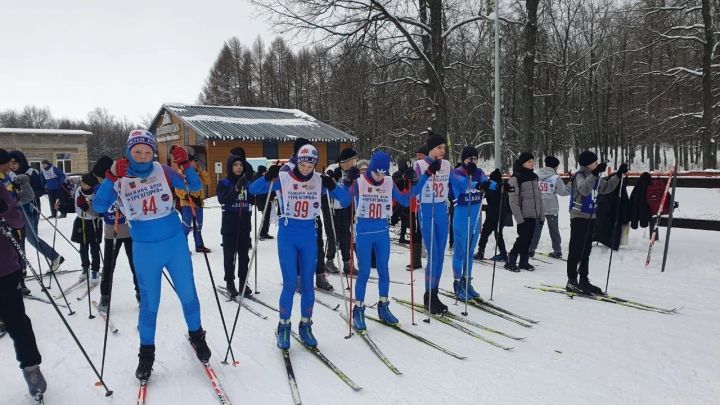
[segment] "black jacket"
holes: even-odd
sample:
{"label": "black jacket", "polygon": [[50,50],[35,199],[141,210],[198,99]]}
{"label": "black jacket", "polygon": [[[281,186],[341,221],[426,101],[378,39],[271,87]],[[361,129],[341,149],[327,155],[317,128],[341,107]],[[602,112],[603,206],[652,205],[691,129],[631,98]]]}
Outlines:
{"label": "black jacket", "polygon": [[40,173],[36,170],[30,167],[26,157],[22,151],[14,150],[8,153],[20,164],[18,170],[14,172],[16,175],[25,174],[29,176],[30,180],[30,185],[33,190],[35,196],[35,200],[38,201],[41,196],[45,194],[45,189],[43,185]]}
{"label": "black jacket", "polygon": [[[597,198],[597,207],[596,222],[593,240],[601,243],[615,250],[619,249],[621,237],[622,227],[630,221],[630,200],[626,189],[627,183],[624,181],[622,191],[618,190],[619,185],[611,192],[604,194],[599,194]],[[617,220],[618,227],[614,226]]]}
{"label": "black jacket", "polygon": [[638,227],[647,228],[649,225],[649,220],[653,214],[651,213],[646,200],[646,196],[647,188],[650,184],[652,180],[651,176],[648,172],[644,172],[640,177],[630,196],[630,217],[631,227],[636,230]]}
{"label": "black jacket", "polygon": [[251,182],[252,173],[243,171],[243,177],[247,178],[247,184],[244,188],[239,190],[236,186],[239,177],[232,172],[232,166],[237,161],[244,161],[240,156],[230,155],[227,161],[227,177],[218,182],[217,189],[218,202],[222,205],[222,213],[221,234],[245,232],[251,232],[250,220],[251,212],[250,205],[254,203],[255,197],[246,190]]}

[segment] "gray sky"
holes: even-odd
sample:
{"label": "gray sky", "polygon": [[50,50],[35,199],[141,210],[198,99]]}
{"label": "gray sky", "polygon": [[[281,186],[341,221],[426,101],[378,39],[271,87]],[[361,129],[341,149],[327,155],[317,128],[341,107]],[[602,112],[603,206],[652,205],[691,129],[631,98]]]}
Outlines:
{"label": "gray sky", "polygon": [[85,119],[89,111],[96,107],[107,107],[112,114],[137,122],[148,113],[155,114],[163,102],[195,102],[208,72],[224,41],[236,35],[248,46],[259,34],[268,44],[274,36],[265,17],[245,0],[175,0],[171,1],[139,0],[57,0],[25,1],[1,0],[0,9],[0,110],[19,109],[28,104],[49,107],[56,118]]}

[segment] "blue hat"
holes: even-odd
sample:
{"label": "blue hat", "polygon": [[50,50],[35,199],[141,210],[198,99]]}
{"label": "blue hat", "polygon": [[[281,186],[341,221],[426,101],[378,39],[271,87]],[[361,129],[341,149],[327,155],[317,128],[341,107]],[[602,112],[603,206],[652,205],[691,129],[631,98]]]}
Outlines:
{"label": "blue hat", "polygon": [[377,174],[389,175],[390,167],[390,162],[391,158],[387,153],[380,151],[376,151],[371,157],[368,169],[369,171],[379,173]]}
{"label": "blue hat", "polygon": [[319,156],[317,149],[313,145],[309,144],[304,144],[306,145],[301,146],[297,153],[297,163],[304,162],[309,162],[307,163],[317,164]]}
{"label": "blue hat", "polygon": [[157,150],[157,145],[153,134],[145,130],[137,129],[131,131],[128,137],[127,142],[127,149],[128,153],[135,145],[141,144],[145,144],[151,147],[154,152],[158,151]]}

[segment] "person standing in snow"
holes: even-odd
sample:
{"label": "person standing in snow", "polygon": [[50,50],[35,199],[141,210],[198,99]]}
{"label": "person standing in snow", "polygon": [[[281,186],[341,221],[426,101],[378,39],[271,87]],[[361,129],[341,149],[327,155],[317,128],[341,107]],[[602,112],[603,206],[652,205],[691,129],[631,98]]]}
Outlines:
{"label": "person standing in snow", "polygon": [[[419,216],[420,202],[417,195],[413,195],[410,201],[410,205],[408,209],[409,213],[409,225],[411,232],[411,243],[410,247],[411,263],[406,266],[406,271],[413,271],[422,268],[422,234]],[[411,167],[414,167],[417,162],[424,160],[428,153],[427,147],[424,143],[416,151],[416,160]]]}
{"label": "person standing in snow", "polygon": [[[580,166],[572,178],[570,189],[570,223],[571,231],[567,267],[567,278],[566,291],[582,294],[604,294],[602,289],[590,283],[589,276],[589,258],[591,253],[593,236],[597,209],[596,204],[598,194],[607,194],[616,189],[622,176],[629,170],[627,164],[622,164],[615,175],[601,179],[600,175],[608,168],[606,163],[598,163],[598,157],[594,152],[587,150],[579,155],[578,162]],[[578,273],[580,277],[578,284]]]}
{"label": "person standing in snow", "polygon": [[453,285],[454,292],[458,300],[465,301],[480,297],[471,284],[473,263],[472,256],[473,248],[478,241],[482,222],[481,210],[483,195],[486,190],[496,187],[494,182],[490,182],[482,169],[477,167],[478,151],[473,146],[466,146],[461,153],[462,165],[451,172],[450,179],[453,193],[456,197],[453,221],[453,228],[455,244],[452,263],[454,280]]}
{"label": "person standing in snow", "polygon": [[[224,260],[224,265],[226,288],[231,298],[236,298],[241,290],[245,296],[252,295],[252,290],[246,285],[249,262],[248,250],[251,245],[250,235],[251,229],[251,204],[255,201],[255,197],[246,192],[251,180],[250,174],[244,172],[245,166],[245,161],[242,157],[231,154],[227,160],[227,176],[217,184],[217,198],[222,207],[222,218],[221,229]],[[235,263],[237,263],[237,270],[239,281],[239,289],[235,284]]]}
{"label": "person standing in snow", "polygon": [[189,192],[179,188],[175,188],[174,191],[180,203],[183,228],[186,238],[192,230],[195,246],[196,253],[209,253],[212,251],[205,246],[202,236],[203,218],[203,211],[205,195],[204,186],[208,185],[210,181],[210,174],[199,165],[192,149],[188,147],[186,150],[190,159],[190,165],[194,168],[202,182],[203,185],[199,191]]}
{"label": "person standing in snow", "polygon": [[430,133],[426,141],[428,155],[422,160],[417,161],[415,165],[416,176],[427,175],[432,178],[425,185],[419,195],[420,209],[420,219],[423,240],[427,254],[428,262],[425,273],[426,285],[426,290],[424,294],[424,303],[425,309],[430,309],[433,314],[441,314],[447,312],[448,308],[438,299],[438,290],[443,268],[445,247],[448,241],[448,212],[447,203],[450,186],[449,178],[452,168],[448,160],[443,159],[446,152],[446,141],[440,134]]}
{"label": "person standing in snow", "polygon": [[207,362],[212,354],[205,341],[205,332],[201,325],[200,306],[194,281],[192,265],[180,219],[174,208],[171,187],[184,189],[188,191],[199,191],[202,186],[201,180],[190,164],[187,152],[182,147],[172,147],[170,151],[174,162],[184,171],[180,174],[168,166],[153,161],[153,156],[157,149],[153,134],[144,130],[132,130],[129,135],[125,152],[126,158],[116,160],[96,194],[92,207],[98,212],[106,212],[119,199],[123,213],[131,223],[130,232],[133,242],[133,259],[141,295],[138,328],[140,338],[139,361],[135,376],[142,382],[150,377],[155,356],[155,339],[156,321],[159,304],[163,268],[167,268],[182,306],[190,341],[200,362]]}
{"label": "person standing in snow", "polygon": [[[13,341],[16,357],[19,362],[31,396],[36,397],[43,394],[47,388],[46,382],[40,370],[41,359],[31,321],[25,311],[23,296],[19,286],[24,278],[19,262],[19,255],[12,243],[3,232],[0,236],[0,290],[0,317],[8,334]],[[0,187],[0,225],[12,232],[12,229],[20,229],[24,227],[24,219],[17,202],[5,187]],[[10,158],[5,150],[0,149],[0,166],[7,165]]]}
{"label": "person standing in snow", "polygon": [[486,191],[487,208],[486,217],[482,227],[478,244],[478,250],[474,257],[477,260],[485,260],[485,249],[488,241],[491,234],[495,233],[495,237],[498,253],[490,260],[507,262],[507,253],[503,235],[503,228],[506,226],[512,226],[512,213],[509,204],[508,194],[502,190],[507,188],[507,182],[502,181],[502,174],[498,168],[489,174],[489,179],[498,185],[496,189],[490,189]]}
{"label": "person standing in snow", "polygon": [[349,202],[348,194],[344,187],[338,186],[332,178],[315,172],[318,159],[317,149],[309,143],[301,146],[286,170],[281,172],[279,166],[271,166],[265,175],[252,183],[249,188],[250,194],[259,195],[274,191],[278,192],[281,209],[281,214],[277,239],[278,253],[283,281],[283,286],[279,302],[279,321],[277,329],[277,347],[286,351],[290,346],[291,316],[293,301],[299,274],[301,292],[301,320],[299,326],[299,334],[303,343],[308,346],[317,346],[317,339],[313,336],[311,327],[314,302],[313,276],[317,263],[318,250],[316,244],[318,230],[316,226],[315,218],[320,215],[321,195],[327,191],[345,207]]}
{"label": "person standing in snow", "polygon": [[[529,249],[537,221],[544,221],[543,207],[540,190],[538,184],[538,177],[534,172],[534,155],[529,152],[522,152],[514,163],[513,174],[508,181],[508,195],[510,207],[517,226],[517,232],[518,236],[509,254],[505,269],[515,272],[522,270],[534,271],[534,267],[529,262]],[[518,255],[521,261],[517,264]]]}
{"label": "person standing in snow", "polygon": [[[339,245],[343,263],[343,274],[358,274],[352,261],[351,246],[352,207],[341,208],[339,203],[335,201],[334,212],[335,230]],[[357,177],[359,173],[357,166],[358,160],[358,154],[353,148],[345,148],[340,153],[336,165],[331,165],[327,170],[333,170],[333,176],[336,182],[342,181],[348,171],[352,171],[352,177]],[[333,244],[329,243],[326,264],[333,273],[338,270],[333,263],[336,251],[333,240]]]}
{"label": "person standing in snow", "polygon": [[357,220],[356,231],[356,247],[359,271],[355,287],[356,303],[353,309],[353,324],[357,330],[366,330],[365,315],[365,294],[371,269],[371,258],[374,252],[379,279],[378,284],[379,292],[378,315],[381,320],[389,324],[397,324],[399,320],[389,311],[389,296],[390,278],[389,269],[390,241],[388,221],[392,214],[392,199],[405,206],[409,205],[411,195],[418,193],[424,186],[428,178],[426,174],[422,175],[418,182],[413,176],[410,181],[414,184],[411,192],[402,193],[394,183],[389,175],[390,165],[390,156],[384,152],[378,151],[373,154],[370,160],[368,171],[357,179],[354,183],[345,183],[354,199],[356,210],[355,215]]}
{"label": "person standing in snow", "polygon": [[[60,169],[52,165],[49,160],[44,160],[41,162],[42,172],[42,179],[44,187],[48,195],[50,205],[51,215],[50,217],[53,218],[57,216],[56,203],[62,196],[60,194],[67,191],[62,187],[66,180],[65,173]],[[67,214],[61,213],[59,217],[64,218]]]}
{"label": "person standing in snow", "polygon": [[[545,166],[537,171],[539,189],[541,194],[544,216],[547,221],[553,249],[553,251],[547,255],[552,258],[561,259],[562,257],[561,236],[559,231],[558,218],[559,206],[557,196],[565,196],[569,195],[569,191],[565,184],[557,172],[560,162],[555,156],[548,156],[545,160]],[[530,257],[533,257],[537,248],[545,222],[538,219],[529,250]]]}
{"label": "person standing in snow", "polygon": [[[74,222],[71,240],[80,244],[80,252],[82,271],[80,276],[80,280],[84,280],[88,275],[88,271],[91,267],[91,282],[95,283],[99,281],[97,278],[100,266],[100,242],[102,238],[102,227],[98,219],[98,215],[92,206],[95,188],[98,186],[98,181],[92,174],[86,173],[82,177],[79,187],[76,188],[74,196],[75,202],[75,211],[77,216]],[[91,263],[89,253],[93,259]]]}

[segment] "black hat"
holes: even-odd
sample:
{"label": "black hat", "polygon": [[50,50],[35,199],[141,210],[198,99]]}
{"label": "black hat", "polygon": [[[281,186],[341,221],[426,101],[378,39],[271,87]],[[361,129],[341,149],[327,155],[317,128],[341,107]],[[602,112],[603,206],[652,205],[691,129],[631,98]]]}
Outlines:
{"label": "black hat", "polygon": [[589,165],[598,161],[598,159],[597,155],[593,152],[592,151],[586,150],[579,155],[578,162],[581,166],[589,166]]}
{"label": "black hat", "polygon": [[476,148],[471,146],[467,146],[465,147],[464,147],[461,153],[461,161],[464,162],[466,158],[473,157],[478,157],[478,152]]}
{"label": "black hat", "polygon": [[246,153],[243,147],[238,146],[238,147],[233,148],[230,152],[231,156],[232,155],[238,156],[244,160],[246,159]]}
{"label": "black hat", "polygon": [[94,176],[99,177],[104,177],[106,172],[112,167],[113,161],[110,157],[106,156],[101,156],[93,167],[91,172]]}
{"label": "black hat", "polygon": [[11,156],[7,150],[0,148],[0,164],[4,164],[7,163],[11,160]]}
{"label": "black hat", "polygon": [[490,180],[494,181],[497,183],[499,183],[502,179],[502,175],[499,169],[496,169],[492,172],[491,172],[489,176]]}
{"label": "black hat", "polygon": [[424,155],[428,155],[429,153],[429,151],[426,144],[421,144],[423,145],[419,146],[415,153],[419,153]]}
{"label": "black hat", "polygon": [[559,166],[560,162],[556,157],[552,156],[547,156],[544,161],[544,162],[547,167],[556,168]]}
{"label": "black hat", "polygon": [[522,152],[519,156],[517,160],[517,162],[521,165],[530,160],[534,160],[534,155],[530,152]]}
{"label": "black hat", "polygon": [[297,138],[294,142],[293,146],[293,150],[294,154],[297,154],[300,148],[303,146],[311,143],[308,139],[304,138]]}
{"label": "black hat", "polygon": [[46,164],[50,165],[51,164],[49,160],[45,159],[41,161],[41,165],[42,163],[43,165]]}
{"label": "black hat", "polygon": [[338,163],[342,163],[346,161],[350,160],[354,158],[357,158],[358,154],[357,153],[354,149],[350,148],[346,148],[341,151],[339,156],[337,160]]}
{"label": "black hat", "polygon": [[259,165],[257,170],[257,174],[263,174],[267,171],[267,167],[263,165]]}
{"label": "black hat", "polygon": [[428,150],[428,152],[435,148],[436,147],[446,143],[446,140],[441,135],[433,133],[430,133],[426,141],[426,145]]}
{"label": "black hat", "polygon": [[81,180],[86,184],[92,187],[99,184],[97,178],[92,174],[90,173],[86,173],[82,175]]}

